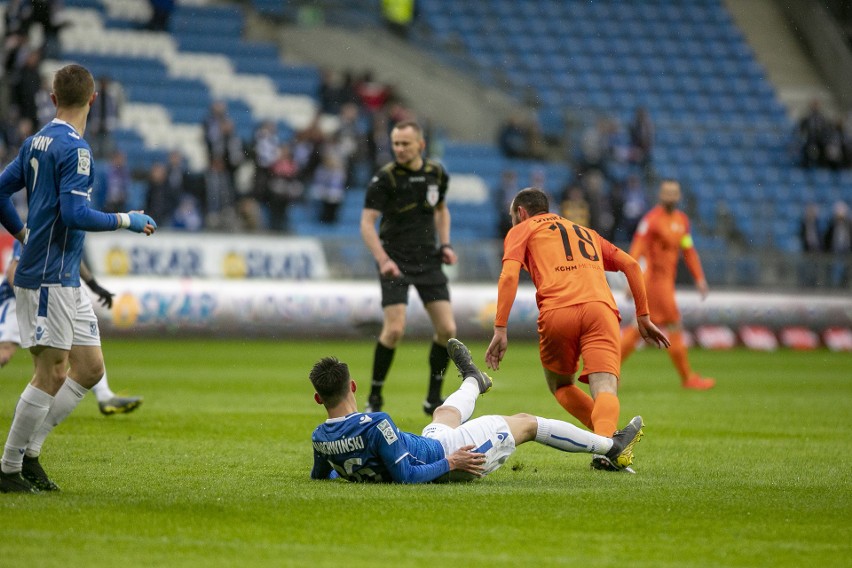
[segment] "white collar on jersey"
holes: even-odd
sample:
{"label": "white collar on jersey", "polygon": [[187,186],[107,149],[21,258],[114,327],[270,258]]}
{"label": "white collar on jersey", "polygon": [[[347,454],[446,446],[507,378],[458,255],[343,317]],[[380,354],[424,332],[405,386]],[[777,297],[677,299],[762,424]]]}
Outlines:
{"label": "white collar on jersey", "polygon": [[72,131],[79,136],[79,134],[73,126],[69,123],[63,120],[56,118],[55,118],[51,120],[52,125],[53,124],[59,124],[68,126]]}
{"label": "white collar on jersey", "polygon": [[342,417],[330,418],[326,420],[326,423],[331,424],[345,421],[347,419],[353,415],[355,414],[359,414],[359,412],[355,412]]}

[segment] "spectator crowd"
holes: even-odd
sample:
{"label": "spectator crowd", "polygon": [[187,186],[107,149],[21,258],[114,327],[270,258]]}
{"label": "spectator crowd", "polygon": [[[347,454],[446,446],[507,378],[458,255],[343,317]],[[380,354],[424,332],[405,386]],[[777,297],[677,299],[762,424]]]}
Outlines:
{"label": "spectator crowd", "polygon": [[[497,236],[501,239],[512,225],[507,212],[512,196],[523,187],[534,186],[543,189],[549,194],[555,210],[565,217],[596,230],[606,239],[623,244],[630,241],[642,216],[649,207],[647,196],[653,177],[654,124],[645,108],[638,108],[633,120],[625,129],[613,117],[602,115],[581,131],[577,141],[569,146],[570,151],[567,161],[571,164],[573,175],[562,187],[549,187],[543,169],[534,169],[530,180],[519,180],[517,172],[511,169],[504,171],[495,190],[499,218]],[[499,131],[497,142],[504,156],[511,158],[541,159],[545,154],[539,128],[533,113],[518,112],[510,116]]]}

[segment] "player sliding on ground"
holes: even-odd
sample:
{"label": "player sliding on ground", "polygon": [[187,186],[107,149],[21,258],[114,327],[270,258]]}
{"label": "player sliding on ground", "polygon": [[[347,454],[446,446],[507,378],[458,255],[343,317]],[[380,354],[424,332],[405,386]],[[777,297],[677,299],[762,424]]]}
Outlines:
{"label": "player sliding on ground", "polygon": [[469,349],[457,339],[449,339],[447,350],[463,379],[462,385],[435,410],[432,421],[419,436],[399,430],[390,416],[384,412],[358,413],[355,395],[356,385],[346,364],[333,357],[323,358],[314,365],[310,373],[310,379],[316,391],[315,400],[326,407],[328,419],[313,432],[314,463],[311,475],[313,479],[343,478],[349,481],[415,483],[463,479],[487,475],[501,466],[520,444],[533,441],[567,452],[580,452],[606,455],[617,467],[626,468],[633,462],[633,446],[642,436],[642,419],[638,416],[610,438],[597,435],[565,422],[524,414],[509,416],[487,415],[468,421],[473,412],[477,398],[492,387],[492,379],[474,365]]}

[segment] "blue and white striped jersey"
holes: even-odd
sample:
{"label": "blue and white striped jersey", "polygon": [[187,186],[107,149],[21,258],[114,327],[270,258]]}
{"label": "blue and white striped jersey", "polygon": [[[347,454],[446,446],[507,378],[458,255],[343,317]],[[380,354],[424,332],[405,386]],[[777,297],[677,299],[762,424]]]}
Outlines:
{"label": "blue and white striped jersey", "polygon": [[389,415],[383,412],[373,413],[355,412],[344,417],[329,419],[314,430],[312,437],[314,461],[311,477],[315,479],[325,479],[332,476],[332,471],[348,481],[377,482],[420,483],[432,481],[449,471],[449,465],[442,446],[438,441],[399,430]]}
{"label": "blue and white striped jersey", "polygon": [[86,231],[104,231],[118,229],[118,215],[103,213],[89,208],[94,169],[91,150],[88,144],[70,124],[55,118],[23,143],[17,157],[0,175],[0,221],[14,235],[20,228],[20,219],[10,206],[12,194],[26,186],[29,208],[27,226],[29,233],[16,273],[15,285],[35,290],[45,284],[80,287],[79,268]]}

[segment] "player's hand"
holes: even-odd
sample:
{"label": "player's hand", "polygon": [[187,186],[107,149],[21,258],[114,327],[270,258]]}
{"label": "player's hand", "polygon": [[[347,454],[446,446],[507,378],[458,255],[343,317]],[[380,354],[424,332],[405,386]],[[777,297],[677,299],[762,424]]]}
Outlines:
{"label": "player's hand", "polygon": [[451,471],[463,471],[481,477],[484,471],[484,467],[486,460],[485,454],[471,451],[476,446],[472,445],[468,445],[460,448],[452,454],[447,457]]}
{"label": "player's hand", "polygon": [[109,309],[112,307],[114,294],[104,288],[97,282],[95,278],[92,278],[84,283],[99,297],[100,304]]}
{"label": "player's hand", "polygon": [[709,288],[706,280],[701,280],[696,283],[696,285],[702,300],[706,299],[709,293]]}
{"label": "player's hand", "polygon": [[146,235],[150,235],[154,233],[157,228],[156,222],[149,216],[140,211],[132,211],[128,213],[130,219],[130,223],[128,229],[137,233],[143,233]]}
{"label": "player's hand", "polygon": [[451,247],[447,245],[441,248],[441,258],[443,264],[452,265],[456,264],[457,260],[457,255]]}
{"label": "player's hand", "polygon": [[495,370],[499,370],[500,363],[504,357],[507,350],[508,341],[507,334],[507,328],[495,326],[493,337],[486,352],[485,358],[488,368]]}
{"label": "player's hand", "polygon": [[386,260],[379,265],[380,274],[384,277],[389,278],[397,278],[401,276],[401,272],[397,264],[389,256]]}
{"label": "player's hand", "polygon": [[645,342],[651,345],[655,345],[659,348],[667,348],[671,345],[668,339],[656,325],[651,322],[649,315],[637,316],[637,324],[640,334]]}

